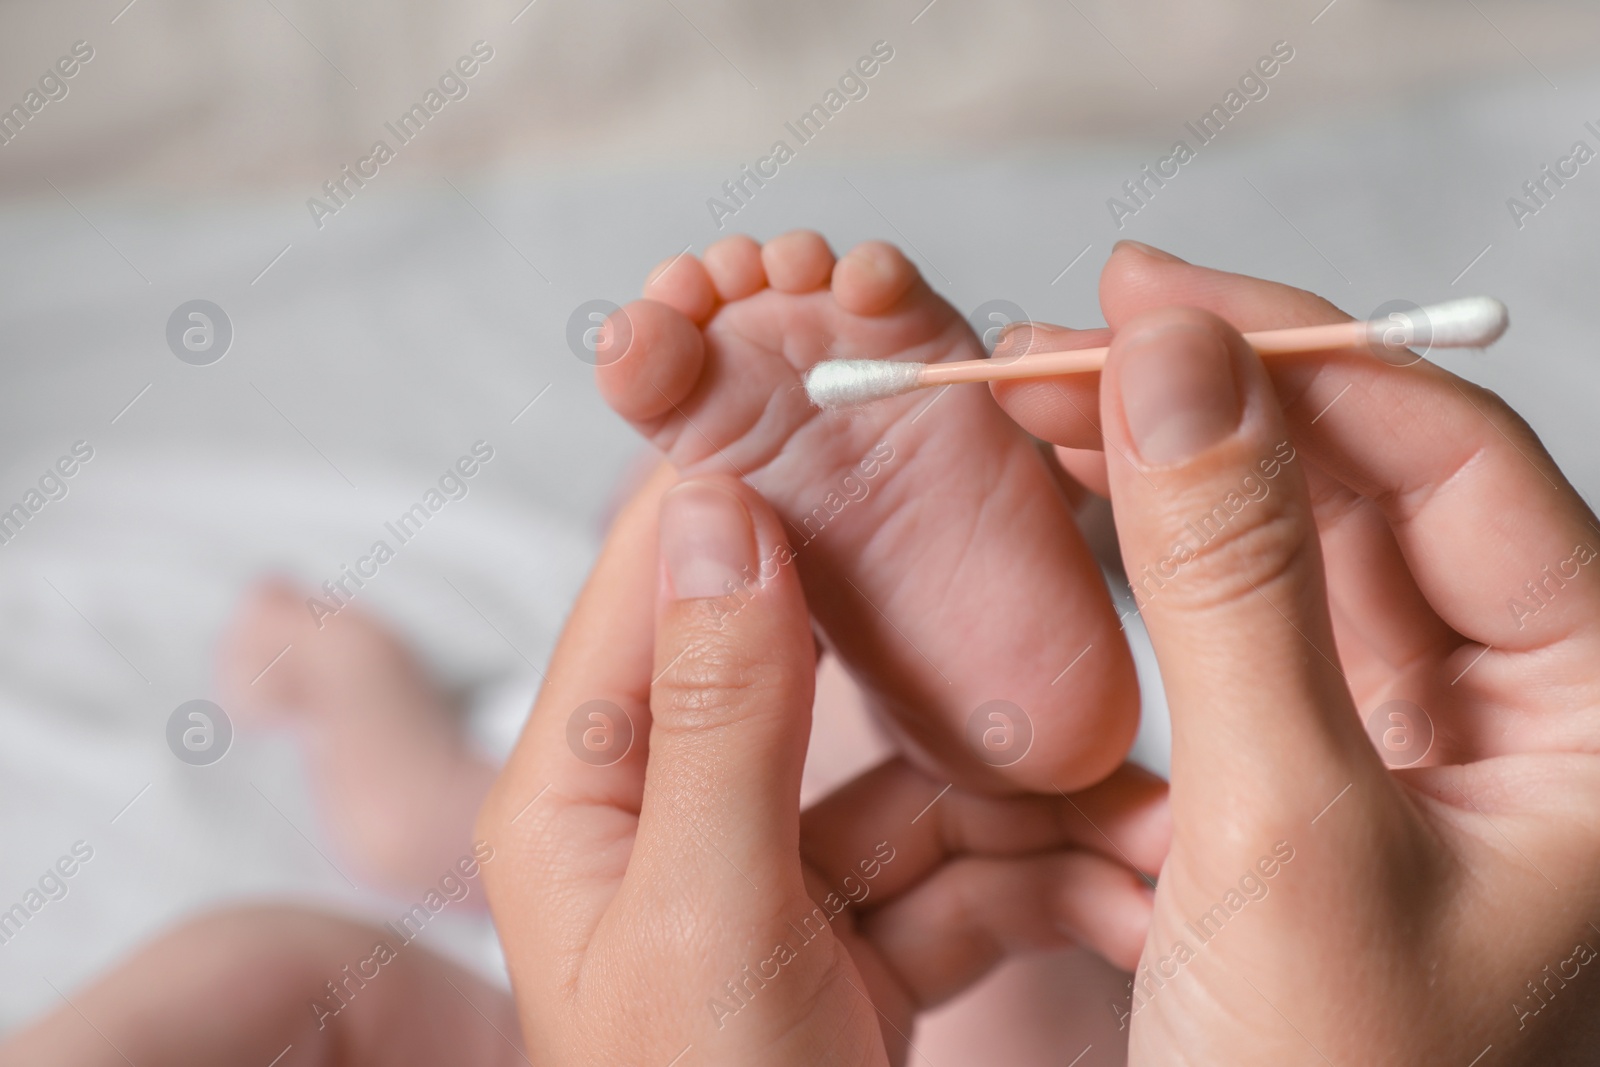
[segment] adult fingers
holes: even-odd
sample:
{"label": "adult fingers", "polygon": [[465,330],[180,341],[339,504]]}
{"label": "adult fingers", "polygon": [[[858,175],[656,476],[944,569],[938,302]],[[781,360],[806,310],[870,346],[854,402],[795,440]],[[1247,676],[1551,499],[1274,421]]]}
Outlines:
{"label": "adult fingers", "polygon": [[1404,677],[1428,672],[1420,670],[1462,641],[1437,615],[1417,587],[1406,560],[1380,507],[1307,459],[1305,470],[1329,580],[1330,596],[1341,652],[1348,652],[1347,670],[1354,690],[1382,692],[1386,700],[1394,696],[1421,697],[1421,693],[1404,691],[1418,685],[1424,688],[1432,679]]}
{"label": "adult fingers", "polygon": [[[1420,653],[1454,638],[1417,589],[1394,534],[1373,519],[1374,509],[1343,483],[1315,477],[1308,463],[1331,589],[1340,609],[1341,639],[1353,636],[1400,663],[1415,663]],[[1351,317],[1318,296],[1292,287],[1190,265],[1166,253],[1134,242],[1118,245],[1102,273],[1101,294],[1107,321],[1118,327],[1140,312],[1177,304],[1211,310],[1241,330],[1336,323]],[[1009,383],[995,393],[1009,414],[1035,435],[1073,447],[1057,449],[1062,466],[1084,485],[1105,492],[1103,441],[1085,439],[1076,411],[1087,403],[1080,393],[1097,376],[1081,375],[1066,378]],[[1299,397],[1287,410],[1297,443],[1305,445],[1308,456],[1320,462],[1327,450],[1320,446],[1318,425],[1345,386],[1301,380],[1331,360],[1385,366],[1365,354],[1346,354],[1268,363],[1281,397]],[[1033,351],[1068,346],[1077,333],[1035,325],[1019,332],[1033,339]],[[1063,389],[1073,390],[1070,404],[1061,398]],[[1083,331],[1106,337],[1110,331]]]}
{"label": "adult fingers", "polygon": [[675,472],[663,463],[619,511],[605,544],[564,628],[527,723],[480,816],[479,831],[511,846],[535,824],[529,804],[537,796],[561,803],[602,804],[637,810],[643,780],[644,748],[641,731],[649,726],[648,696],[654,650],[653,616],[657,586],[656,520],[661,496],[677,481]]}
{"label": "adult fingers", "polygon": [[814,642],[807,609],[781,522],[755,492],[734,477],[717,477],[683,482],[663,496],[660,514],[661,569],[651,701],[650,752],[635,850],[623,892],[659,895],[663,886],[682,886],[687,856],[696,856],[695,908],[708,916],[765,908],[799,886],[798,839],[800,781],[809,730],[815,667]]}
{"label": "adult fingers", "polygon": [[1352,317],[1328,301],[1307,291],[1242,275],[1192,265],[1164,251],[1137,242],[1125,241],[1117,245],[1101,274],[1099,295],[1103,314],[1113,331],[1139,313],[1174,304],[1205,308],[1242,331],[1299,327],[1349,321]]}
{"label": "adult fingers", "polygon": [[802,816],[802,855],[836,894],[853,899],[892,900],[951,859],[963,855],[1000,857],[1071,848],[1083,849],[1153,876],[1166,858],[1170,836],[1165,781],[1134,765],[1125,764],[1101,783],[1078,793],[995,797],[951,788],[898,758],[871,769],[812,806]]}
{"label": "adult fingers", "polygon": [[[1538,650],[1569,638],[1581,638],[1571,663],[1589,659],[1600,639],[1600,596],[1595,595],[1589,564],[1600,557],[1600,536],[1591,514],[1525,423],[1496,396],[1427,362],[1401,367],[1361,351],[1270,361],[1272,375],[1299,444],[1317,465],[1381,507],[1418,586],[1438,615],[1457,632],[1497,650]],[[1113,329],[1153,307],[1177,304],[1207,308],[1242,330],[1344,321],[1350,317],[1318,297],[1289,287],[1194,266],[1143,246],[1120,245],[1101,277],[1101,305]],[[1463,662],[1446,669],[1461,668],[1480,651],[1466,648]]]}
{"label": "adult fingers", "polygon": [[1109,483],[1107,475],[1104,452],[1099,449],[1079,449],[1055,445],[1054,450],[1055,458],[1062,469],[1080,485],[1102,497],[1109,497]]}
{"label": "adult fingers", "polygon": [[922,1008],[930,1007],[967,988],[1008,954],[1082,944],[1128,971],[1136,966],[1149,926],[1154,895],[1137,874],[1122,865],[1086,852],[1069,851],[1012,859],[966,858],[949,863],[898,899],[866,915],[859,927]]}
{"label": "adult fingers", "polygon": [[[997,381],[990,384],[992,395],[1009,416],[1030,433],[1055,445],[1084,450],[1103,448],[1099,419],[1099,373],[1089,373],[1048,379]],[[1108,345],[1112,331],[1104,328],[1080,330],[1040,323],[1028,323],[1008,330],[998,343],[992,358],[996,360],[1015,359],[1030,353],[1094,348]]]}
{"label": "adult fingers", "polygon": [[1316,531],[1302,471],[1265,368],[1236,330],[1206,312],[1172,307],[1124,323],[1111,346],[1100,397],[1112,498],[1125,565],[1158,657],[1173,719],[1172,795],[1175,837],[1214,835],[1217,825],[1239,826],[1243,820],[1308,819],[1353,781],[1376,785],[1359,793],[1367,804],[1392,786],[1358,722],[1335,650]]}
{"label": "adult fingers", "polygon": [[663,464],[618,514],[604,548],[574,608],[555,651],[538,698],[516,746],[479,813],[475,835],[494,849],[494,861],[484,867],[485,884],[520,997],[568,987],[623,872],[643,790],[649,691],[654,653],[654,611],[658,585],[657,514],[662,495],[677,479],[671,468]]}

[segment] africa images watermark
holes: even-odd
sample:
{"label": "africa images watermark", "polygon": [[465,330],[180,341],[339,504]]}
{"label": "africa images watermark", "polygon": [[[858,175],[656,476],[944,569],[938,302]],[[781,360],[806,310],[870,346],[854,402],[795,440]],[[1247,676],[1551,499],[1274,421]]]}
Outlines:
{"label": "africa images watermark", "polygon": [[311,597],[305,602],[320,631],[326,618],[336,615],[350,603],[365,583],[378,575],[382,566],[394,559],[399,548],[416,537],[426,523],[450,502],[464,499],[470,491],[470,481],[495,455],[493,446],[481,439],[471,446],[470,454],[462,456],[438,478],[436,487],[429,487],[420,500],[393,520],[384,523],[384,528],[396,541],[392,546],[386,537],[376,540],[365,555],[360,556],[353,565],[344,564],[338,577],[325,581],[321,587],[326,599]]}
{"label": "africa images watermark", "polygon": [[1266,499],[1271,494],[1271,484],[1297,456],[1292,444],[1286,439],[1277,445],[1272,454],[1257,461],[1255,473],[1245,474],[1236,489],[1226,494],[1222,500],[1208,511],[1186,522],[1183,529],[1186,536],[1179,536],[1166,556],[1154,563],[1144,565],[1138,575],[1128,577],[1137,610],[1143,607],[1181,573],[1182,568],[1197,558],[1203,549],[1223,535],[1230,524],[1249,507]]}
{"label": "africa images watermark", "polygon": [[1270,881],[1296,857],[1295,849],[1286,841],[1280,840],[1273,845],[1270,853],[1262,856],[1225,892],[1220,900],[1183,927],[1189,937],[1181,936],[1174,941],[1169,952],[1141,965],[1128,984],[1130,994],[1127,1002],[1112,1002],[1109,1007],[1118,1020],[1120,1029],[1127,1029],[1130,1019],[1148,1006],[1158,992],[1181,974],[1183,968],[1198,957],[1199,951],[1216,938],[1227,924],[1250,904],[1265,900],[1270,892]]}
{"label": "africa images watermark", "polygon": [[838,890],[830,890],[819,903],[801,917],[798,926],[792,919],[786,923],[792,938],[786,935],[774,945],[770,953],[753,964],[746,964],[738,973],[723,984],[723,997],[713,996],[708,999],[707,1006],[718,1029],[723,1029],[729,1019],[747,1007],[766,986],[780,977],[784,968],[799,958],[799,952],[829,929],[832,921],[850,907],[864,902],[871,893],[871,883],[896,856],[896,851],[887,840],[876,843],[872,856],[858,861],[859,879],[854,872],[843,876]]}
{"label": "africa images watermark", "polygon": [[380,938],[367,956],[342,968],[341,977],[325,982],[326,993],[308,1003],[321,1031],[326,1028],[328,1020],[339,1015],[369,982],[379,978],[383,968],[398,958],[400,949],[414,941],[431,921],[452,904],[459,904],[471,894],[471,881],[476,879],[482,866],[493,860],[495,853],[492,846],[481,840],[473,843],[471,853],[463,856],[441,876],[437,885],[395,921],[384,924],[383,929],[393,935],[394,943],[388,938]]}
{"label": "africa images watermark", "polygon": [[1237,80],[1237,88],[1231,88],[1222,99],[1196,121],[1185,121],[1184,127],[1197,143],[1192,147],[1184,137],[1175,141],[1169,153],[1152,164],[1144,165],[1137,176],[1124,182],[1122,188],[1125,199],[1114,196],[1107,199],[1106,205],[1111,221],[1119,231],[1125,227],[1127,219],[1141,212],[1167,183],[1179,175],[1182,167],[1197,158],[1199,149],[1211,143],[1241,114],[1249,103],[1265,100],[1271,90],[1268,84],[1295,56],[1295,51],[1287,41],[1280,40]]}
{"label": "africa images watermark", "polygon": [[169,750],[183,763],[197,767],[209,766],[221,760],[230,749],[234,734],[231,719],[223,709],[213,701],[202,699],[193,699],[178,705],[168,717],[164,734]]}
{"label": "africa images watermark", "polygon": [[0,912],[0,945],[9,944],[34,917],[50,903],[64,899],[70,891],[69,880],[94,857],[94,848],[84,840],[78,840],[71,845],[68,853],[61,856],[37,879],[36,884],[25,891],[19,902]]}
{"label": "africa images watermark", "polygon": [[23,528],[50,503],[64,499],[69,493],[69,482],[95,455],[93,446],[85,440],[79,440],[72,445],[69,454],[61,456],[51,467],[47,468],[38,480],[37,488],[31,487],[24,492],[19,502],[0,512],[0,545],[7,545],[18,536]]}
{"label": "africa images watermark", "polygon": [[1577,580],[1582,568],[1597,558],[1596,550],[1586,542],[1575,545],[1570,555],[1554,564],[1542,566],[1539,579],[1524,582],[1525,600],[1518,597],[1508,598],[1508,609],[1519,630],[1525,629],[1528,620],[1548,608],[1567,585]]}
{"label": "africa images watermark", "polygon": [[794,148],[783,137],[775,141],[767,154],[742,167],[735,177],[723,183],[720,191],[726,199],[707,198],[706,205],[717,230],[723,229],[727,220],[740,212],[768,182],[778,177],[781,167],[796,158],[797,147],[806,145],[820,134],[825,126],[851,102],[864,99],[869,93],[869,83],[895,55],[893,47],[884,39],[873,43],[869,54],[861,56],[815,104],[793,121],[784,123],[784,129],[797,141]]}
{"label": "africa images watermark", "polygon": [[[1537,215],[1553,201],[1560,190],[1564,189],[1567,183],[1579,176],[1581,169],[1597,157],[1596,149],[1586,140],[1581,138],[1574,142],[1567,154],[1558,158],[1553,166],[1545,163],[1538,174],[1521,186],[1522,197],[1507,197],[1506,206],[1514,224],[1519,231],[1525,228],[1528,219]],[[1584,123],[1586,130],[1600,142],[1600,129],[1593,120]]]}
{"label": "africa images watermark", "polygon": [[307,199],[306,205],[318,230],[324,229],[326,218],[337,214],[350,203],[367,182],[378,175],[381,168],[397,157],[397,147],[403,147],[419,136],[431,119],[441,113],[448,103],[465,99],[470,93],[470,82],[495,55],[494,50],[486,41],[480,40],[471,45],[470,54],[462,56],[437,79],[437,88],[430,87],[420,100],[393,121],[384,124],[397,143],[395,148],[381,137],[374,142],[367,155],[358,159],[354,165],[344,164],[336,177],[324,183],[322,189],[325,199],[314,196]]}
{"label": "africa images watermark", "polygon": [[1520,997],[1511,1002],[1511,1008],[1518,1020],[1520,1030],[1527,1028],[1529,1020],[1540,1014],[1570,982],[1574,982],[1581,976],[1583,968],[1596,959],[1596,950],[1587,942],[1578,942],[1568,956],[1556,962],[1553,971],[1551,964],[1543,967],[1539,976],[1524,983],[1528,993],[1526,1000]]}
{"label": "africa images watermark", "polygon": [[79,40],[72,45],[69,54],[62,56],[38,78],[36,87],[29,87],[20,102],[0,111],[0,147],[7,146],[20,135],[30,122],[34,121],[50,103],[64,100],[70,92],[69,82],[95,57],[95,49],[85,40]]}
{"label": "africa images watermark", "polygon": [[730,580],[725,584],[726,594],[716,600],[715,610],[719,624],[742,609],[766,583],[775,578],[780,569],[796,560],[800,551],[813,542],[847,507],[865,501],[872,491],[872,483],[895,458],[894,448],[885,440],[875,445],[861,460],[841,477],[837,487],[827,492],[818,505],[805,514],[796,530],[805,536],[794,548],[786,542],[779,543],[754,570],[746,566],[739,582]]}

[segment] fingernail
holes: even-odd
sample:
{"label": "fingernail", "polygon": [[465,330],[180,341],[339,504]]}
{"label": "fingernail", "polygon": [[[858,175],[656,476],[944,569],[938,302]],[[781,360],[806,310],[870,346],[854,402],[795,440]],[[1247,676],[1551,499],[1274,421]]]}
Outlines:
{"label": "fingernail", "polygon": [[1126,423],[1140,457],[1150,464],[1168,464],[1184,461],[1231,433],[1239,424],[1241,409],[1230,350],[1214,330],[1198,325],[1166,323],[1117,339],[1118,379]]}
{"label": "fingernail", "polygon": [[1019,321],[1004,326],[998,338],[991,358],[1015,357],[1027,354],[1046,341],[1068,335],[1074,331],[1049,324],[1029,321]]}
{"label": "fingernail", "polygon": [[1118,246],[1126,246],[1136,250],[1149,257],[1164,261],[1178,263],[1186,263],[1182,259],[1168,252],[1145,243],[1133,240],[1123,240],[1118,242]]}
{"label": "fingernail", "polygon": [[676,486],[663,497],[660,514],[660,551],[675,598],[688,599],[720,597],[739,587],[741,573],[756,568],[753,522],[742,502],[729,492],[708,483],[689,481]]}

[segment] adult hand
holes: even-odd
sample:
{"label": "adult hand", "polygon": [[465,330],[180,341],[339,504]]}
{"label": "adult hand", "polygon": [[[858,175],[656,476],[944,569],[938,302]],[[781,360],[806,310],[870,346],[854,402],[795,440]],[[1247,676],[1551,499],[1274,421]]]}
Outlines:
{"label": "adult hand", "polygon": [[[1273,361],[1270,374],[1237,331],[1348,319],[1329,304],[1298,290],[1198,268],[1140,247],[1121,247],[1102,278],[1102,306],[1115,335],[1100,383],[1035,383],[997,390],[1004,405],[1032,432],[1075,449],[1102,447],[1124,561],[1157,653],[1172,715],[1172,850],[1157,889],[1155,914],[1128,1003],[1133,1064],[1542,1064],[1592,1063],[1600,1040],[1600,756],[1600,530],[1529,428],[1495,396],[1426,362],[1402,368],[1360,352]],[[1055,348],[1103,344],[1103,334],[1044,333]],[[1093,456],[1069,452],[1068,461],[1093,480]],[[1388,767],[1362,725],[1370,718],[1390,760]]]}
{"label": "adult hand", "polygon": [[[751,489],[732,479],[701,479],[676,485],[664,470],[624,509],[560,642],[545,685],[516,750],[479,817],[478,832],[497,852],[484,872],[532,1062],[542,1064],[888,1064],[905,1059],[914,1013],[975,981],[1005,952],[1083,942],[1124,966],[1133,966],[1149,920],[1150,891],[1131,865],[1152,871],[1166,852],[1163,783],[1130,767],[1076,797],[989,798],[949,789],[897,760],[883,764],[800,817],[799,790],[812,702],[814,639],[779,520]],[[746,565],[765,578],[760,588],[721,596]]]}

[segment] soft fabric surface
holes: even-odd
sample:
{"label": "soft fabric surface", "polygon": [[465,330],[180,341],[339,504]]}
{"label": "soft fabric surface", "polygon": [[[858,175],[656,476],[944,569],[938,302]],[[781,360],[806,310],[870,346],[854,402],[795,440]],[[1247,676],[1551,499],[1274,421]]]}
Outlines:
{"label": "soft fabric surface", "polygon": [[766,150],[784,122],[811,108],[876,41],[888,42],[896,56],[810,152],[837,159],[890,149],[950,157],[1129,131],[1158,137],[1213,105],[1279,40],[1300,56],[1250,118],[1251,125],[1291,128],[1333,99],[1349,107],[1385,109],[1397,93],[1433,92],[1467,78],[1526,77],[1587,61],[1600,26],[1600,9],[1582,0],[1071,0],[912,0],[773,2],[744,0],[464,0],[448,4],[408,0],[289,0],[236,4],[183,0],[69,0],[57,3],[0,5],[0,102],[8,105],[80,39],[96,52],[64,99],[49,104],[16,148],[0,148],[0,191],[44,191],[44,180],[209,190],[220,180],[232,184],[294,180],[302,201],[427,91],[478,40],[495,54],[405,156],[453,174],[512,149],[546,160],[602,159],[622,167],[719,157],[736,167]]}

